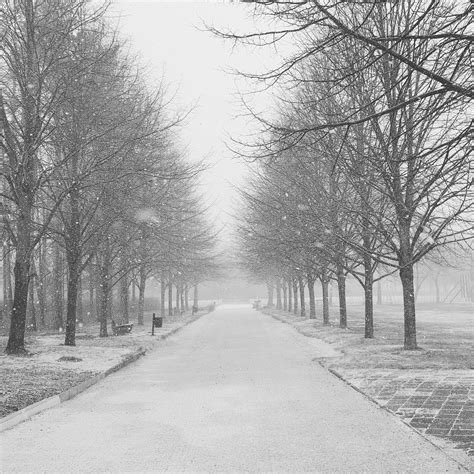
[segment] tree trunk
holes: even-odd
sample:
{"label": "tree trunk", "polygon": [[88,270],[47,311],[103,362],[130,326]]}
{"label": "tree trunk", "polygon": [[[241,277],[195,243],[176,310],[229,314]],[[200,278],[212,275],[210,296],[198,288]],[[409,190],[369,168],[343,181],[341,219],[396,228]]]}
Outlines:
{"label": "tree trunk", "polygon": [[347,329],[347,319],[346,298],[346,287],[345,289],[346,277],[342,267],[338,265],[337,272],[338,291],[339,299],[340,328]]}
{"label": "tree trunk", "polygon": [[128,272],[120,279],[120,302],[122,318],[122,324],[129,324],[129,283]]}
{"label": "tree trunk", "polygon": [[293,304],[292,283],[290,279],[287,280],[288,298],[288,311],[291,312],[293,308]]}
{"label": "tree trunk", "polygon": [[14,271],[14,289],[9,338],[6,349],[6,353],[11,354],[22,354],[26,353],[24,343],[26,323],[30,265],[31,261],[31,229],[32,207],[27,203],[23,203],[24,211],[19,213],[17,224],[17,240]]}
{"label": "tree trunk", "polygon": [[193,301],[193,305],[196,309],[197,308],[199,307],[198,302],[199,304],[198,289],[198,285],[197,283],[194,287]]}
{"label": "tree trunk", "polygon": [[[12,308],[10,317],[11,321],[6,353],[11,354],[22,354],[26,353],[24,340],[26,324],[28,291],[29,284],[32,247],[31,237],[32,233],[33,197],[32,190],[34,178],[34,162],[35,156],[33,140],[33,132],[25,140],[25,147],[23,160],[19,165],[15,177],[17,188],[25,191],[18,199],[19,211],[16,224],[17,234],[14,270],[14,287]],[[26,124],[25,131],[32,130],[31,125]],[[35,110],[34,105],[30,110],[31,114]],[[31,4],[26,9],[30,13]],[[4,110],[2,105],[2,114],[4,117]],[[28,41],[28,47],[32,46]],[[28,120],[33,119],[29,116]]]}
{"label": "tree trunk", "polygon": [[5,319],[10,316],[10,313],[12,309],[12,301],[13,297],[12,290],[11,267],[11,252],[12,248],[10,240],[6,235],[3,245],[3,261],[2,259],[3,265],[3,316]]}
{"label": "tree trunk", "polygon": [[181,312],[184,312],[185,310],[185,299],[184,290],[184,286],[182,283],[180,286],[180,308]]}
{"label": "tree trunk", "polygon": [[314,287],[315,281],[313,276],[309,273],[308,273],[307,277],[307,281],[309,296],[309,301],[310,313],[309,318],[312,319],[316,319],[316,304]]}
{"label": "tree trunk", "polygon": [[[34,297],[34,283],[35,277],[32,276],[30,280],[29,287],[29,291],[28,304],[27,308],[29,323],[27,328],[31,331],[37,331],[36,311]],[[30,267],[32,275],[35,275],[35,270],[34,261],[32,258],[32,262]]]}
{"label": "tree trunk", "polygon": [[189,289],[188,284],[186,284],[184,290],[185,306],[185,310],[188,311],[189,311]]}
{"label": "tree trunk", "polygon": [[282,300],[281,283],[281,279],[278,277],[276,280],[276,298],[277,300],[276,305],[276,309],[281,310],[282,308]]}
{"label": "tree trunk", "polygon": [[82,287],[83,282],[83,278],[82,271],[79,275],[77,285],[77,320],[81,323],[85,322],[84,321],[83,300],[83,290],[82,292],[83,286]]}
{"label": "tree trunk", "polygon": [[329,291],[329,283],[326,277],[323,275],[321,279],[322,292],[323,312],[323,324],[325,325],[329,325],[329,299],[328,295]]}
{"label": "tree trunk", "polygon": [[108,294],[107,311],[107,319],[110,321],[114,318],[116,313],[117,313],[116,302],[114,298],[114,288],[110,282],[109,280],[109,290]]}
{"label": "tree trunk", "polygon": [[[145,300],[146,278],[146,273],[145,266],[141,264],[139,271],[139,281],[138,288],[139,292],[138,299],[138,313],[137,322],[139,326],[144,325],[144,310]],[[163,295],[162,296],[162,300],[164,300]],[[163,314],[160,315],[163,316]]]}
{"label": "tree trunk", "polygon": [[165,316],[165,310],[166,290],[166,282],[165,278],[163,274],[161,274],[160,281],[160,315],[163,319]]}
{"label": "tree trunk", "polygon": [[274,305],[273,297],[274,293],[274,288],[272,284],[267,282],[266,284],[267,288],[267,306],[271,309]]}
{"label": "tree trunk", "polygon": [[[362,236],[364,252],[363,253],[364,277],[364,301],[365,309],[364,328],[365,338],[374,338],[373,308],[373,281],[374,277],[373,260],[371,256],[372,248],[372,236],[371,234],[373,229],[369,217],[368,205],[370,198],[370,189],[362,183],[361,190],[363,194],[362,201]],[[358,137],[359,156],[364,156],[364,142],[362,130]],[[362,166],[366,165],[363,162]],[[362,171],[365,173],[365,169]]]}
{"label": "tree trunk", "polygon": [[306,315],[305,293],[304,290],[305,285],[304,284],[303,278],[299,276],[298,279],[298,283],[300,295],[300,303],[301,309],[300,313],[301,317],[305,317]]}
{"label": "tree trunk", "polygon": [[9,338],[6,349],[6,353],[11,354],[21,354],[26,353],[24,345],[28,291],[28,284],[30,260],[26,247],[23,245],[17,248],[17,253],[14,268],[14,293]]}
{"label": "tree trunk", "polygon": [[415,305],[414,290],[413,271],[413,267],[410,263],[400,269],[400,275],[403,291],[404,315],[404,349],[409,350],[413,350],[417,349],[416,330],[416,320]]}
{"label": "tree trunk", "polygon": [[180,311],[180,285],[178,281],[176,284],[176,292],[175,296],[176,302],[176,313],[178,314]]}
{"label": "tree trunk", "polygon": [[400,276],[403,292],[404,316],[404,349],[409,350],[413,350],[417,349],[416,331],[415,296],[414,287],[414,273],[413,258],[410,239],[410,224],[406,219],[399,217],[400,249],[400,259],[399,263],[400,267]]}
{"label": "tree trunk", "polygon": [[102,256],[102,260],[100,268],[100,309],[98,309],[98,316],[100,324],[100,330],[99,337],[107,337],[108,335],[107,321],[108,317],[110,302],[110,285],[109,280],[111,260],[110,249],[110,243],[108,238],[106,238],[105,243],[104,255]]}
{"label": "tree trunk", "polygon": [[373,338],[374,336],[373,306],[373,274],[371,268],[366,267],[365,270],[364,293],[365,299],[365,338]]}
{"label": "tree trunk", "polygon": [[[32,234],[33,208],[35,199],[36,177],[36,161],[37,141],[40,128],[37,99],[29,92],[23,92],[17,117],[22,117],[22,130],[21,143],[12,159],[15,170],[10,177],[16,191],[15,197],[18,208],[16,227],[16,252],[14,268],[14,290],[9,337],[5,353],[12,354],[22,354],[26,353],[24,340],[26,323],[30,264],[33,250]],[[35,67],[36,56],[35,41],[34,5],[32,0],[24,3],[25,25],[25,33],[22,37],[22,51],[23,56],[20,61],[24,59],[24,69],[21,73],[25,84],[38,85],[37,71]],[[0,120],[2,124],[2,141],[7,140],[14,150],[10,133],[6,133],[9,123],[5,111],[3,100],[0,93]]]}
{"label": "tree trunk", "polygon": [[171,277],[168,281],[168,316],[173,316],[173,294],[172,287],[173,287],[171,279]]}
{"label": "tree trunk", "polygon": [[293,312],[294,314],[298,314],[298,284],[296,278],[293,281],[292,285],[293,287],[293,304],[294,304],[293,308]]}
{"label": "tree trunk", "polygon": [[82,259],[80,218],[79,201],[79,190],[77,186],[79,154],[74,152],[71,158],[71,187],[67,198],[70,209],[69,221],[65,227],[67,231],[67,236],[65,240],[66,246],[66,257],[68,269],[67,294],[66,329],[65,345],[71,346],[75,346],[75,340],[77,313],[77,305],[81,264]]}
{"label": "tree trunk", "polygon": [[137,301],[136,290],[137,286],[135,283],[135,278],[133,278],[131,283],[132,293],[131,301],[132,311],[134,311],[137,305]]}
{"label": "tree trunk", "polygon": [[288,307],[288,302],[287,285],[285,279],[283,279],[282,282],[283,303],[283,310],[286,311],[287,311]]}
{"label": "tree trunk", "polygon": [[98,308],[98,314],[100,327],[99,337],[107,337],[108,335],[107,321],[109,300],[109,284],[108,279],[106,275],[102,274],[100,288],[101,286],[100,303],[100,308]]}
{"label": "tree trunk", "polygon": [[[374,338],[373,306],[373,278],[372,259],[369,253],[365,252],[363,257],[364,263],[364,290],[365,312],[365,338]],[[370,239],[368,235],[364,237],[364,247],[368,249]]]}
{"label": "tree trunk", "polygon": [[68,256],[68,272],[67,295],[66,333],[65,340],[65,346],[75,346],[76,321],[77,309],[78,284],[79,276],[79,264],[75,256]]}
{"label": "tree trunk", "polygon": [[46,325],[47,299],[46,298],[46,275],[47,271],[46,262],[46,239],[42,238],[40,242],[38,252],[38,275],[35,280],[36,284],[36,289],[39,305],[39,324],[43,329]]}
{"label": "tree trunk", "polygon": [[54,282],[53,286],[54,290],[53,306],[54,310],[54,330],[62,331],[64,327],[63,315],[64,305],[64,265],[62,252],[58,244],[54,244],[54,271],[53,269]]}
{"label": "tree trunk", "polygon": [[91,321],[97,320],[97,291],[94,291],[94,285],[96,282],[94,267],[91,262],[89,266],[89,317]]}

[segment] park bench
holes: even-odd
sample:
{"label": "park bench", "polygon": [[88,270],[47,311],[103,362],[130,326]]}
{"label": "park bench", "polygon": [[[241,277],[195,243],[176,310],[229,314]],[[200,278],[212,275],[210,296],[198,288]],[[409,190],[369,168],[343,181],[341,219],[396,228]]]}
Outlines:
{"label": "park bench", "polygon": [[117,325],[113,319],[112,322],[112,329],[113,335],[117,336],[118,335],[122,335],[127,334],[131,332],[133,328],[133,324],[127,324]]}

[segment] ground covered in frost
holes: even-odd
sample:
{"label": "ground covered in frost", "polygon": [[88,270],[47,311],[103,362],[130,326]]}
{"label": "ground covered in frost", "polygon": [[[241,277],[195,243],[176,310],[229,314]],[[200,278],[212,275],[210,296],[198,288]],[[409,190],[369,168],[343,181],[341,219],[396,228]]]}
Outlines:
{"label": "ground covered in frost", "polygon": [[311,337],[317,337],[331,344],[346,356],[331,362],[339,366],[352,367],[406,369],[423,368],[448,369],[474,369],[474,354],[472,350],[474,339],[474,309],[473,304],[417,305],[417,332],[419,351],[403,351],[403,309],[401,305],[375,305],[374,323],[375,329],[373,339],[364,339],[364,305],[349,305],[347,311],[348,329],[339,328],[338,306],[332,306],[330,312],[330,326],[322,325],[322,309],[319,302],[316,319],[311,319],[283,311],[265,309],[264,312],[270,312],[278,318],[292,324],[302,333]]}

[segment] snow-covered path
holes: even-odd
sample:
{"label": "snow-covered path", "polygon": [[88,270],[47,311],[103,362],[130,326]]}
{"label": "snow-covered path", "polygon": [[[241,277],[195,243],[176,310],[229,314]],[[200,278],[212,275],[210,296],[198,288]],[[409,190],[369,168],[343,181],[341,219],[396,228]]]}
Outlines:
{"label": "snow-covered path", "polygon": [[74,399],[2,434],[2,472],[124,472],[202,471],[211,472],[247,471],[328,472],[457,472],[458,465],[391,415],[377,407],[311,360],[319,355],[329,355],[332,351],[324,343],[302,336],[289,327],[244,306],[220,308],[182,330],[140,361],[111,376]]}

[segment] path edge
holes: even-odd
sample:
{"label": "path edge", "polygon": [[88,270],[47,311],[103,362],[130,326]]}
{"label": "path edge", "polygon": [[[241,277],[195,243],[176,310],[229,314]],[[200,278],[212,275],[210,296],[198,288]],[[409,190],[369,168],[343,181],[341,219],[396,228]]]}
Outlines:
{"label": "path edge", "polygon": [[141,348],[123,358],[123,360],[109,368],[103,372],[95,375],[72,387],[56,395],[43,399],[16,412],[10,414],[0,420],[0,432],[7,430],[29,419],[37,414],[58,406],[62,403],[73,398],[112,373],[117,371],[135,361],[146,353],[146,349]]}
{"label": "path edge", "polygon": [[469,458],[465,459],[468,455],[463,453],[463,451],[453,447],[449,447],[446,440],[446,446],[441,442],[434,441],[433,439],[417,429],[404,419],[400,417],[394,412],[382,404],[377,400],[349,381],[340,373],[335,369],[325,366],[323,361],[315,359],[321,367],[325,369],[334,376],[359,393],[365,398],[381,409],[388,413],[411,430],[423,438],[434,447],[459,465],[468,472],[472,472],[470,466],[464,463],[469,463]]}
{"label": "path edge", "polygon": [[[412,431],[416,433],[445,455],[456,463],[467,472],[474,472],[471,469],[469,460],[463,452],[458,450],[434,441],[429,437],[412,426],[402,418],[379,402],[374,398],[349,381],[335,369],[326,366],[323,360],[319,360],[316,357],[314,360],[324,369],[360,394],[378,407],[388,413]],[[261,314],[272,317],[273,319],[291,327],[304,337],[313,338],[323,341],[316,336],[310,336],[299,330],[298,327],[287,321],[283,318],[280,318],[270,312],[266,312],[260,311]]]}
{"label": "path edge", "polygon": [[[127,366],[146,354],[150,350],[156,349],[154,348],[148,349],[140,348],[130,354],[126,355],[123,360],[102,372],[95,375],[72,387],[56,395],[49,397],[27,406],[0,419],[0,433],[28,420],[35,415],[58,406],[66,401],[71,399],[99,382],[111,374]],[[164,340],[200,318],[209,313],[204,313],[190,319],[180,326],[172,329],[168,332],[160,335],[156,340]]]}

